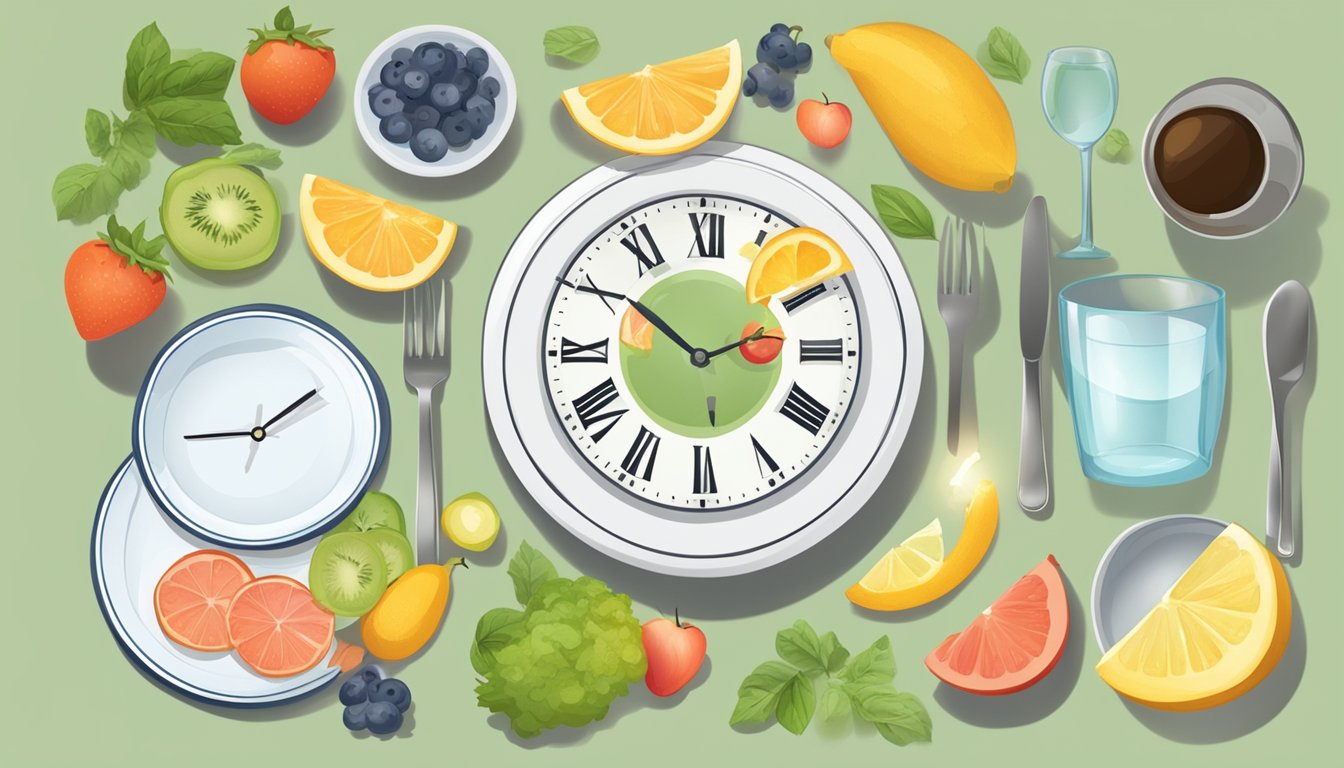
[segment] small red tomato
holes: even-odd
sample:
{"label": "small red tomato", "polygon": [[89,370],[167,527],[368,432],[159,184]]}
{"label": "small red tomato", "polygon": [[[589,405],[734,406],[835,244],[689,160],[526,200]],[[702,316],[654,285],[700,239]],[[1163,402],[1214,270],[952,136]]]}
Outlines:
{"label": "small red tomato", "polygon": [[849,134],[852,124],[852,113],[847,106],[839,102],[830,102],[823,92],[825,103],[810,99],[802,101],[797,108],[796,118],[800,131],[812,143],[823,148],[834,148],[844,141]]}
{"label": "small red tomato", "polygon": [[756,340],[747,342],[739,348],[744,359],[753,364],[768,364],[777,358],[782,348],[784,337],[779,327],[767,331],[762,324],[753,321],[747,324],[743,329],[740,340],[756,336]]}
{"label": "small red tomato", "polygon": [[694,678],[701,666],[706,655],[707,643],[705,636],[698,627],[681,623],[678,616],[676,622],[663,618],[653,619],[643,625],[642,638],[647,660],[646,685],[651,692],[658,696],[671,696],[681,689]]}
{"label": "small red tomato", "polygon": [[331,46],[320,40],[320,36],[332,30],[311,30],[309,24],[296,28],[291,10],[286,6],[275,16],[274,28],[252,29],[258,36],[249,45],[240,67],[240,82],[246,98],[255,111],[269,121],[283,125],[294,123],[309,113],[323,98],[334,78],[335,72],[335,56]]}

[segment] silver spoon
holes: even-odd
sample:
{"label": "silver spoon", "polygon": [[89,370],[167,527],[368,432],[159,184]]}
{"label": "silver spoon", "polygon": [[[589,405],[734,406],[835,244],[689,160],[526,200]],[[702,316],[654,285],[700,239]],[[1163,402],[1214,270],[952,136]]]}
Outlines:
{"label": "silver spoon", "polygon": [[1296,281],[1288,281],[1281,285],[1270,298],[1264,314],[1263,331],[1265,365],[1273,402],[1273,437],[1271,446],[1267,512],[1267,535],[1274,542],[1280,557],[1291,557],[1295,550],[1291,489],[1292,475],[1286,466],[1285,409],[1289,395],[1304,374],[1309,338],[1310,297],[1305,287]]}

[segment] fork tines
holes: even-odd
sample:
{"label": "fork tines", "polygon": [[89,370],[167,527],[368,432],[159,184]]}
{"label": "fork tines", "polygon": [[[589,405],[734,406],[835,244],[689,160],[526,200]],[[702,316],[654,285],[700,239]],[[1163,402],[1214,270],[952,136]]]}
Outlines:
{"label": "fork tines", "polygon": [[413,288],[404,294],[404,355],[409,358],[441,357],[445,355],[447,342],[446,287],[443,281],[432,279]]}

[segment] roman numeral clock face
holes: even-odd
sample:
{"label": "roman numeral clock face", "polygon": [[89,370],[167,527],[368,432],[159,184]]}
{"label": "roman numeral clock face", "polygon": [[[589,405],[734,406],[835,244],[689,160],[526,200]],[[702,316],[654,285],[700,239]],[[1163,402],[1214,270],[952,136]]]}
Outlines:
{"label": "roman numeral clock face", "polygon": [[[728,197],[696,195],[664,199],[640,207],[593,236],[557,276],[540,349],[553,413],[579,454],[604,478],[643,500],[675,509],[698,510],[726,509],[754,502],[802,477],[825,450],[848,413],[862,355],[859,324],[847,275],[762,304],[748,304],[744,285],[751,266],[752,247],[795,225],[765,207]],[[756,326],[766,338],[745,347],[733,346]]]}

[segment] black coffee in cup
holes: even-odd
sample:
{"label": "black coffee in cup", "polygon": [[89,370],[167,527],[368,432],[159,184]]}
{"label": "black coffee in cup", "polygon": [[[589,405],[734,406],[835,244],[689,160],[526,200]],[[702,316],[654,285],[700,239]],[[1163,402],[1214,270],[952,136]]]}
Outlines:
{"label": "black coffee in cup", "polygon": [[1155,145],[1154,158],[1157,176],[1172,201],[1186,210],[1200,214],[1221,214],[1240,208],[1253,198],[1261,186],[1266,168],[1264,142],[1252,122],[1240,113],[1220,107],[1199,107],[1182,113],[1170,120],[1159,132]]}

